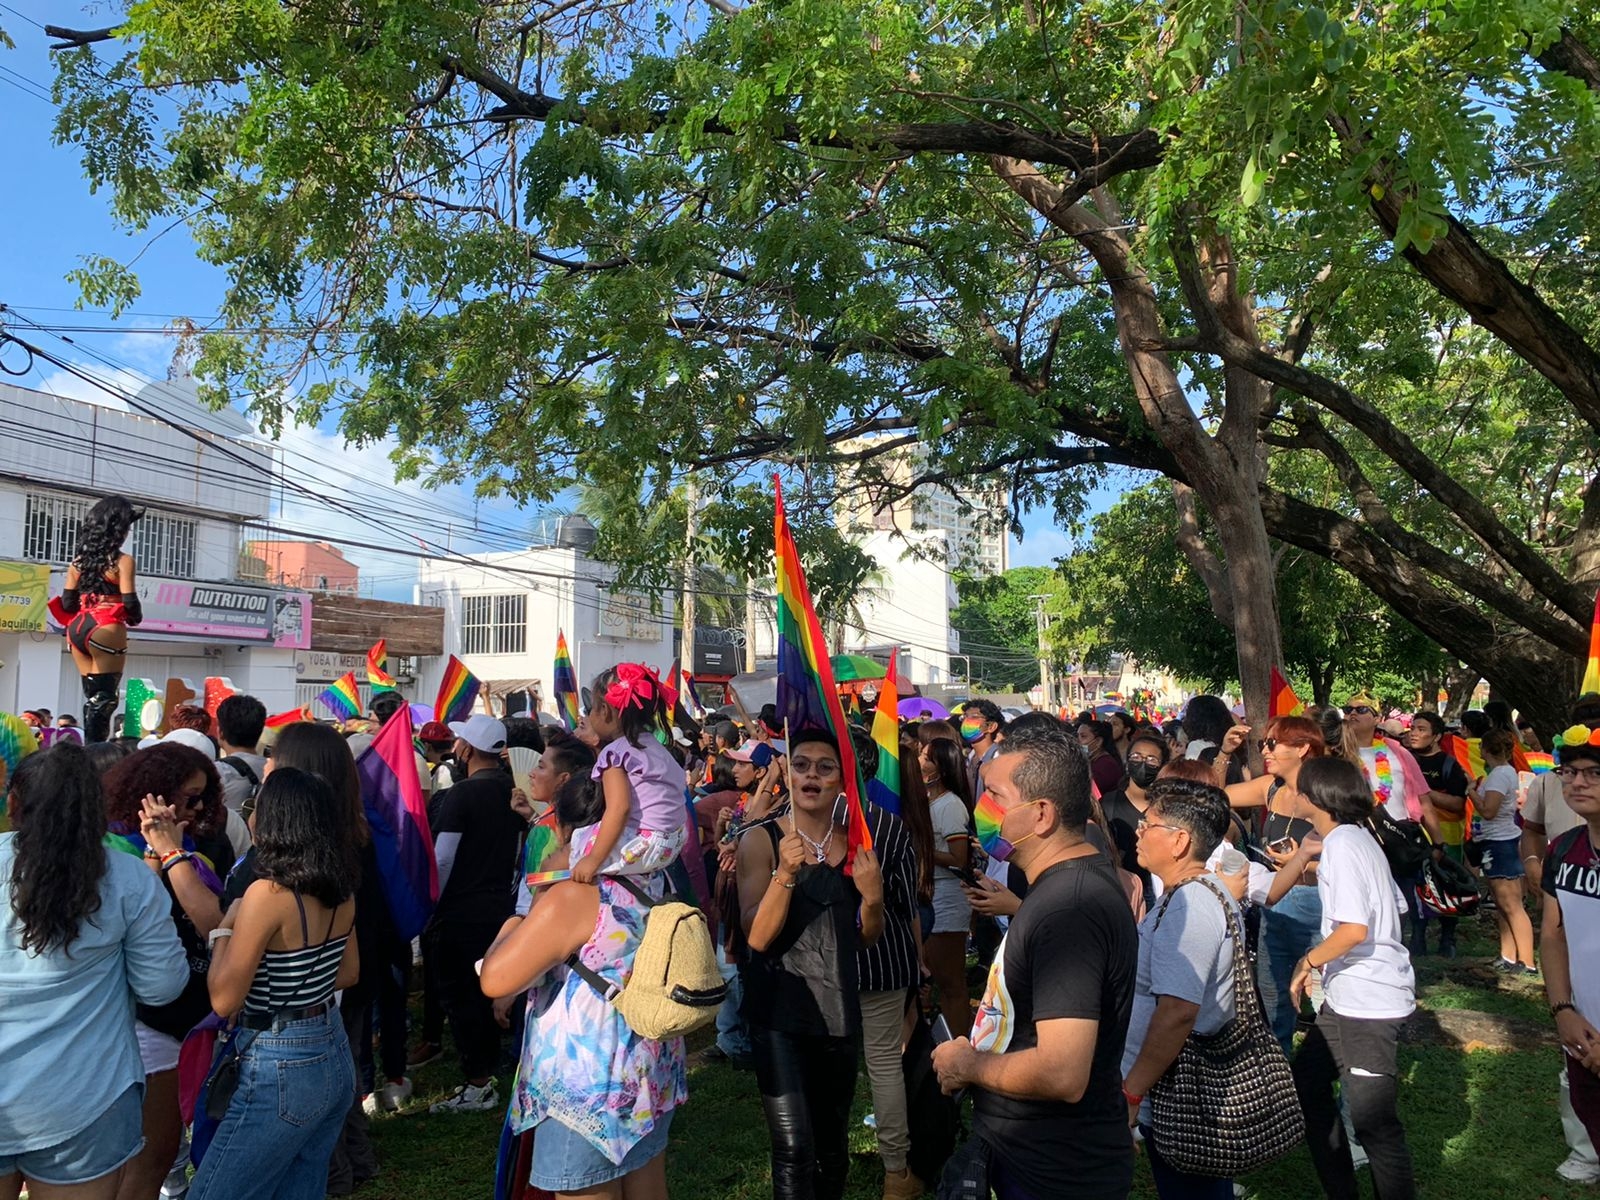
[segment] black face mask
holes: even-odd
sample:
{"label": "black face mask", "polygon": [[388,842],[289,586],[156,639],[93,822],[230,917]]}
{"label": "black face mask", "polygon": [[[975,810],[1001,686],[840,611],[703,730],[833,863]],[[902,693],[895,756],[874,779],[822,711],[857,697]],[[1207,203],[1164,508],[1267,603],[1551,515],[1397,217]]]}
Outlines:
{"label": "black face mask", "polygon": [[1128,765],[1128,775],[1131,781],[1142,790],[1150,787],[1156,779],[1160,769],[1159,765],[1139,762]]}

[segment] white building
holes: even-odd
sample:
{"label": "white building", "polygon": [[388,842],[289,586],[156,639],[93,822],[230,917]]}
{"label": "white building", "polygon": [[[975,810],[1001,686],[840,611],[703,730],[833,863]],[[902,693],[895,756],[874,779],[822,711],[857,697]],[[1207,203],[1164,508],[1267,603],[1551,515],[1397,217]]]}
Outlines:
{"label": "white building", "polygon": [[[11,579],[29,578],[50,567],[48,594],[57,596],[81,518],[98,498],[119,492],[147,511],[134,526],[126,548],[136,558],[145,623],[131,631],[123,679],[147,678],[164,694],[169,680],[187,680],[198,695],[207,677],[224,676],[275,711],[293,706],[296,650],[310,644],[310,596],[241,581],[241,552],[246,524],[267,516],[276,451],[235,411],[214,412],[197,403],[192,382],[148,384],[136,398],[172,421],[0,384],[0,560],[0,569]],[[81,715],[82,688],[63,636],[43,621],[33,597],[5,596],[8,619],[0,623],[0,712],[39,707]]]}
{"label": "white building", "polygon": [[420,561],[415,603],[445,609],[445,657],[422,661],[418,695],[435,695],[450,655],[454,655],[497,696],[526,690],[537,692],[544,712],[555,712],[551,683],[558,632],[564,631],[580,688],[587,688],[599,672],[624,661],[644,662],[659,669],[665,679],[674,657],[673,597],[624,592],[613,594],[606,587],[615,577],[613,569],[589,557],[594,531],[582,518],[565,519],[553,545],[505,553],[475,555],[472,564],[434,557]]}

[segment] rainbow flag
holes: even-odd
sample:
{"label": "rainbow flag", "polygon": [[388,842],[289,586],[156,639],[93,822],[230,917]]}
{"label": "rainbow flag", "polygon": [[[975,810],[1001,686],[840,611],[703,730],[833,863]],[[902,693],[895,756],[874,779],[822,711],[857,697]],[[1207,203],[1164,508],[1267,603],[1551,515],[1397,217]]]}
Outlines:
{"label": "rainbow flag", "polygon": [[554,811],[551,810],[536,820],[529,828],[524,847],[524,875],[532,875],[542,870],[544,862],[557,847],[560,840]]}
{"label": "rainbow flag", "polygon": [[1269,718],[1303,715],[1305,707],[1275,664],[1271,669],[1269,703]]}
{"label": "rainbow flag", "polygon": [[1595,611],[1592,619],[1586,668],[1580,688],[1580,694],[1600,693],[1600,592],[1597,592]]}
{"label": "rainbow flag", "polygon": [[309,721],[313,719],[307,709],[303,707],[270,716],[265,720],[265,726],[269,728],[280,728],[297,723]]}
{"label": "rainbow flag", "polygon": [[775,474],[775,529],[778,651],[777,708],[789,731],[813,727],[829,730],[838,743],[847,808],[847,867],[858,847],[872,849],[872,839],[862,808],[859,768],[819,621],[809,596],[804,572],[788,525],[779,482]]}
{"label": "rainbow flag", "polygon": [[691,714],[697,720],[701,720],[706,710],[698,694],[693,674],[688,671],[682,671],[683,692],[687,697]]}
{"label": "rainbow flag", "polygon": [[380,639],[369,650],[367,654],[366,666],[368,682],[372,693],[397,690],[395,679],[387,671],[386,639]]}
{"label": "rainbow flag", "polygon": [[[900,793],[901,788],[897,674],[897,651],[892,651],[886,675],[881,684],[871,734],[879,750],[877,775],[868,783],[868,800],[877,806],[898,815],[901,806]],[[859,699],[855,705],[859,713]]]}
{"label": "rainbow flag", "polygon": [[858,719],[863,716],[863,712],[860,700],[860,696],[858,692],[850,692],[848,714],[852,720]]}
{"label": "rainbow flag", "polygon": [[569,732],[575,729],[579,720],[579,691],[573,663],[563,631],[558,630],[552,687],[557,710]]}
{"label": "rainbow flag", "polygon": [[469,716],[481,689],[481,681],[468,670],[455,655],[451,655],[435,701],[435,720],[442,722],[463,721]]}
{"label": "rainbow flag", "polygon": [[439,896],[437,862],[418,774],[409,706],[402,705],[377,735],[370,747],[357,759],[363,805],[379,875],[397,933],[407,942],[418,935],[430,916]]}
{"label": "rainbow flag", "polygon": [[347,672],[317,696],[317,700],[339,720],[353,720],[361,715],[361,703],[358,685],[352,672]]}
{"label": "rainbow flag", "polygon": [[1535,774],[1543,774],[1553,770],[1556,764],[1554,756],[1547,752],[1539,752],[1527,752],[1525,756],[1530,771]]}

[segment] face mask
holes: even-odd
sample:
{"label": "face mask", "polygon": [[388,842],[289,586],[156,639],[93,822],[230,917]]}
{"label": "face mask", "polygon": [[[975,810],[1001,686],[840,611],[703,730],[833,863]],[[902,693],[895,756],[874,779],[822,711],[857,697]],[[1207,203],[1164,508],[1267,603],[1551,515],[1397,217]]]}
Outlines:
{"label": "face mask", "polygon": [[987,855],[994,860],[1003,862],[1009,859],[1017,845],[1037,835],[1030,833],[1013,844],[1003,836],[1003,822],[1008,813],[1002,809],[991,793],[985,791],[980,797],[974,809],[974,822],[980,844]]}
{"label": "face mask", "polygon": [[1128,767],[1128,774],[1131,781],[1141,789],[1148,789],[1155,780],[1161,769],[1157,764],[1141,763],[1131,763]]}
{"label": "face mask", "polygon": [[964,717],[960,726],[960,734],[964,742],[971,744],[979,739],[983,734],[984,721],[980,716],[973,715]]}

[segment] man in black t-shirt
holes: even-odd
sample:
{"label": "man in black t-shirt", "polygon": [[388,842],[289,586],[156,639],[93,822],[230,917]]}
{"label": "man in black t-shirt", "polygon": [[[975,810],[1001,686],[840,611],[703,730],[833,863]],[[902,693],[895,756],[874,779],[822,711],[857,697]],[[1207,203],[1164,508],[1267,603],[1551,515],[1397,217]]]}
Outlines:
{"label": "man in black t-shirt", "polygon": [[1076,1200],[1124,1200],[1132,1184],[1134,1158],[1119,1074],[1137,967],[1137,933],[1132,914],[1110,859],[1084,839],[1091,808],[1087,766],[1077,746],[1059,733],[1045,732],[1023,738],[1008,738],[984,771],[988,794],[976,813],[980,839],[991,856],[1007,859],[1026,873],[1030,887],[992,966],[970,1040],[961,1037],[938,1047],[933,1060],[946,1093],[971,1086],[975,1102],[975,1131],[990,1147],[990,1183],[999,1200],[1041,1200],[1070,1194]]}
{"label": "man in black t-shirt", "polygon": [[500,1033],[490,1002],[479,987],[476,966],[513,910],[513,881],[524,822],[510,807],[512,780],[499,759],[507,741],[503,722],[482,713],[448,726],[456,736],[455,755],[466,776],[439,797],[437,824],[434,831],[440,893],[435,911],[423,935],[423,949],[459,1053],[465,1082],[452,1097],[433,1106],[432,1111],[485,1111],[501,1106],[491,1077],[500,1057]]}
{"label": "man in black t-shirt", "polygon": [[[1406,741],[1430,789],[1422,798],[1423,806],[1431,808],[1441,834],[1441,846],[1437,849],[1457,862],[1464,862],[1465,807],[1470,781],[1455,757],[1442,749],[1441,740],[1446,731],[1444,718],[1430,711],[1418,711],[1413,717]],[[1456,956],[1456,933],[1458,918],[1441,916],[1439,954],[1450,959]],[[1413,944],[1426,948],[1420,920],[1422,914],[1413,893]]]}

